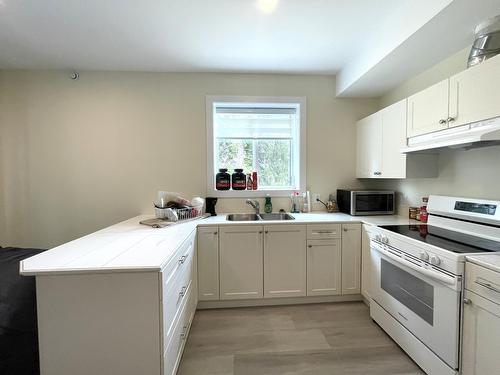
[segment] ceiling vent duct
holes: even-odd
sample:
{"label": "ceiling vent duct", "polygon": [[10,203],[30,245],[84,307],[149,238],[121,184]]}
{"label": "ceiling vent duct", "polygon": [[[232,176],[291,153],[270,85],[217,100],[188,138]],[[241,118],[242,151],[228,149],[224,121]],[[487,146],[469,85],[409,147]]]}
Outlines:
{"label": "ceiling vent duct", "polygon": [[469,55],[467,66],[469,68],[482,62],[500,53],[500,16],[496,16],[476,26],[475,31],[475,39]]}

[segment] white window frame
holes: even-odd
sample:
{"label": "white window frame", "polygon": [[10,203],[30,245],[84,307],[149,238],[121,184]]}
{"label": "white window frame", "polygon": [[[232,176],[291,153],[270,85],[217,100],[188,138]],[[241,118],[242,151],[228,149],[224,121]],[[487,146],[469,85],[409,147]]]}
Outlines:
{"label": "white window frame", "polygon": [[[263,197],[267,195],[274,197],[288,197],[291,193],[299,190],[303,193],[306,189],[306,107],[306,97],[270,96],[220,96],[210,95],[206,97],[206,114],[207,158],[207,196],[220,197]],[[286,189],[259,190],[229,190],[221,191],[215,189],[215,179],[214,130],[213,117],[215,103],[262,103],[264,104],[275,103],[298,104],[300,126],[299,135],[299,189],[290,190]],[[232,171],[227,172],[232,173]]]}

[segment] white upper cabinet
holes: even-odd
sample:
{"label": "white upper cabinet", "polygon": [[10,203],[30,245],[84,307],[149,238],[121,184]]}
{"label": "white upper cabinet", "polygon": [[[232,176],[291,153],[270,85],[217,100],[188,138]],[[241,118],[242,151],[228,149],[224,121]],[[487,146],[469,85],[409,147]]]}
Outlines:
{"label": "white upper cabinet", "polygon": [[449,79],[447,79],[413,95],[408,98],[408,107],[407,136],[412,137],[437,131],[448,128],[448,123],[449,83]]}
{"label": "white upper cabinet", "polygon": [[381,110],[382,124],[382,160],[381,177],[388,178],[406,178],[406,155],[401,153],[401,149],[406,146],[406,139],[407,101],[403,100]]}
{"label": "white upper cabinet", "polygon": [[220,259],[220,300],[243,299],[263,298],[263,227],[259,226],[229,226],[227,227],[221,227],[219,231],[220,240],[219,245]]}
{"label": "white upper cabinet", "polygon": [[500,85],[500,55],[464,71],[450,78],[450,106],[449,127],[459,126],[500,116],[500,93],[498,89]]}
{"label": "white upper cabinet", "polygon": [[264,298],[283,297],[297,297],[306,295],[306,225],[274,225],[274,226],[264,226]]}
{"label": "white upper cabinet", "polygon": [[406,178],[406,155],[401,153],[401,149],[406,146],[406,99],[405,99],[361,120],[357,124],[357,178]]}
{"label": "white upper cabinet", "polygon": [[369,178],[374,176],[378,176],[382,169],[382,130],[381,113],[378,112],[357,122],[357,177],[362,178]]}

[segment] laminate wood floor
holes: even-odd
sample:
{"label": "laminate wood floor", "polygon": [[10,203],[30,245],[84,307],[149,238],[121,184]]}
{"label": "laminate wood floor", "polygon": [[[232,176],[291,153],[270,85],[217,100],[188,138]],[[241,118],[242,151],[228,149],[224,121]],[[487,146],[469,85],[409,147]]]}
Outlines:
{"label": "laminate wood floor", "polygon": [[280,374],[293,375],[302,374],[313,375],[419,375],[424,374],[419,368],[370,318],[368,309],[362,302],[302,305],[209,310],[197,311],[177,375],[276,375]]}

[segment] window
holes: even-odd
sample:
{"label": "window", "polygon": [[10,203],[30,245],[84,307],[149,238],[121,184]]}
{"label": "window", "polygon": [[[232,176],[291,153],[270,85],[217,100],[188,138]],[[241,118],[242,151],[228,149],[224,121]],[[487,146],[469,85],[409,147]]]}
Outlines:
{"label": "window", "polygon": [[[217,196],[261,196],[266,193],[275,196],[286,196],[293,191],[305,191],[305,98],[275,97],[211,97],[207,98],[208,177],[208,193]],[[215,191],[215,176],[220,168],[227,168],[230,174],[237,168],[242,168],[246,174],[257,170],[259,178],[259,191]]]}

